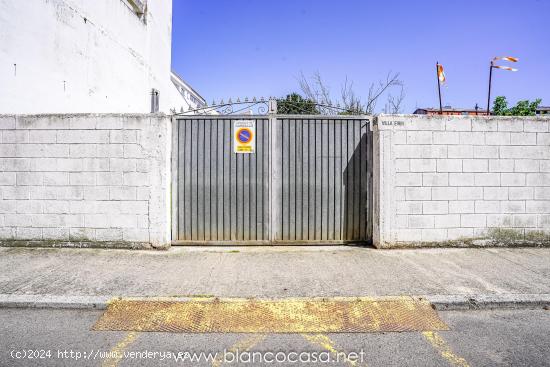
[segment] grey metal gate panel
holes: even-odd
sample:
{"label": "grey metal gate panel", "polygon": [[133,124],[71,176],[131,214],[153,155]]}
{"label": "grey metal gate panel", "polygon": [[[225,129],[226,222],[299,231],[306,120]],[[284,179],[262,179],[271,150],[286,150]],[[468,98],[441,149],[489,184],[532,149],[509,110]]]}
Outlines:
{"label": "grey metal gate panel", "polygon": [[278,213],[274,213],[274,219],[279,223],[273,223],[273,241],[326,241],[330,242],[349,241],[365,242],[371,239],[372,218],[369,217],[372,172],[368,162],[372,162],[371,150],[367,148],[372,146],[368,119],[339,117],[299,117],[279,118],[276,122],[277,145],[273,147],[278,169],[273,170],[273,199]]}
{"label": "grey metal gate panel", "polygon": [[[173,170],[174,174],[173,203],[173,239],[181,241],[206,242],[219,241],[270,241],[269,220],[269,143],[269,121],[266,117],[256,118],[246,117],[202,116],[195,116],[191,118],[179,118],[174,121],[174,159]],[[233,121],[243,119],[256,120],[256,152],[252,154],[233,154]]]}
{"label": "grey metal gate panel", "polygon": [[[178,117],[174,122],[173,188],[172,192],[173,212],[173,239],[177,241],[214,243],[220,241],[232,241],[277,243],[282,242],[369,242],[372,235],[372,138],[368,118],[347,116],[200,116]],[[256,152],[252,154],[233,154],[233,121],[243,119],[256,121]]]}

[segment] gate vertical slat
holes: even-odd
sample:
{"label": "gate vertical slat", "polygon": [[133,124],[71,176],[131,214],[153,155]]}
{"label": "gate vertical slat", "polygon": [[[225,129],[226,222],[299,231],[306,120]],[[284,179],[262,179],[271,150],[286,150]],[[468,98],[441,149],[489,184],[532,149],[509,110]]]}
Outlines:
{"label": "gate vertical slat", "polygon": [[218,121],[214,119],[210,121],[210,133],[209,137],[210,143],[209,142],[210,150],[210,162],[209,179],[210,201],[210,229],[209,234],[211,240],[217,240],[217,215],[216,211],[217,205],[217,182],[216,178],[217,168],[217,155],[216,155],[218,147],[217,141],[216,126],[216,121]]}
{"label": "gate vertical slat", "polygon": [[272,181],[271,183],[272,169],[272,158],[271,154],[272,148],[272,137],[271,120],[264,120],[264,133],[263,140],[264,152],[262,162],[262,171],[264,174],[262,177],[262,210],[263,216],[262,239],[271,239],[271,232],[273,229],[271,228],[272,220],[271,202],[273,201],[271,194],[271,189]]}
{"label": "gate vertical slat", "polygon": [[[236,216],[237,211],[235,199],[236,199],[236,157],[234,154],[230,154],[229,157],[229,209],[230,217],[229,215],[230,223],[230,240],[237,240],[237,232],[236,227],[237,223]],[[228,136],[230,140],[230,152],[232,153],[234,149],[233,140],[233,130],[232,125],[230,121],[228,121],[228,128],[229,132]]]}
{"label": "gate vertical slat", "polygon": [[334,131],[335,119],[330,119],[327,125],[327,136],[328,156],[328,160],[327,164],[328,172],[327,180],[328,186],[328,216],[327,218],[328,222],[327,227],[328,231],[327,236],[327,240],[335,240],[334,232],[335,234],[335,218],[336,214],[335,205],[335,159],[334,135]]}
{"label": "gate vertical slat", "polygon": [[245,203],[245,188],[244,175],[246,156],[241,154],[237,156],[237,200],[237,210],[238,208],[237,217],[238,223],[237,227],[238,240],[244,240],[245,215],[244,211]]}
{"label": "gate vertical slat", "polygon": [[[258,185],[257,176],[257,160],[260,155],[257,149],[258,145],[256,141],[256,154],[251,155],[250,162],[250,167],[249,200],[249,229],[250,231],[249,236],[249,240],[256,240],[257,234],[257,189]],[[256,140],[258,139],[258,132],[260,132],[260,121],[256,121]]]}
{"label": "gate vertical slat", "polygon": [[187,203],[189,206],[189,215],[186,217],[189,221],[189,240],[196,240],[197,231],[196,228],[198,218],[195,212],[197,208],[196,197],[197,188],[196,179],[197,181],[196,166],[196,160],[197,152],[196,154],[197,144],[193,143],[197,136],[197,132],[198,126],[194,121],[190,121],[188,147],[189,145],[189,158],[190,162],[188,179],[189,183],[189,200]]}
{"label": "gate vertical slat", "polygon": [[332,184],[331,186],[332,178],[330,168],[331,161],[330,154],[331,147],[329,142],[330,140],[330,119],[325,121],[323,125],[324,135],[324,140],[323,144],[325,148],[324,153],[324,162],[325,162],[323,178],[324,177],[323,184],[324,188],[323,190],[326,203],[324,211],[324,226],[325,230],[324,237],[325,240],[329,240],[332,238],[330,236],[332,220],[333,210],[331,210],[332,206],[331,207],[332,201],[331,194]]}
{"label": "gate vertical slat", "polygon": [[350,190],[350,196],[349,200],[350,205],[349,232],[348,238],[353,240],[355,237],[356,201],[356,189],[355,185],[356,181],[356,177],[355,152],[355,120],[350,120],[349,138],[351,143],[350,148],[348,160],[348,165],[350,168],[350,180],[349,184]]}
{"label": "gate vertical slat", "polygon": [[245,197],[245,186],[244,177],[245,163],[246,157],[241,154],[237,156],[237,195],[236,199],[237,207],[237,240],[244,240],[244,225],[245,215],[244,211]]}
{"label": "gate vertical slat", "polygon": [[231,156],[233,155],[226,152],[231,152],[231,139],[230,123],[227,119],[222,119],[223,143],[223,193],[223,238],[228,240],[232,238],[231,231],[231,209],[230,205],[231,201]]}
{"label": "gate vertical slat", "polygon": [[360,178],[359,166],[360,168],[359,161],[360,157],[359,156],[358,145],[359,141],[358,136],[358,121],[353,119],[353,129],[352,133],[353,143],[352,154],[351,158],[353,167],[353,185],[352,189],[353,197],[353,206],[352,231],[351,240],[358,240],[359,211],[360,205],[359,206],[360,197],[359,176]]}
{"label": "gate vertical slat", "polygon": [[345,124],[346,126],[345,132],[346,138],[346,151],[344,167],[345,176],[344,181],[345,198],[344,199],[345,214],[344,221],[344,239],[350,239],[350,233],[351,211],[350,203],[352,203],[351,189],[351,185],[352,171],[350,163],[350,120],[346,120]]}
{"label": "gate vertical slat", "polygon": [[320,198],[319,213],[317,217],[318,228],[319,234],[317,238],[324,241],[324,231],[326,230],[326,226],[324,222],[325,216],[326,198],[324,194],[324,187],[325,175],[324,168],[326,168],[325,162],[324,145],[324,134],[323,121],[325,121],[321,119],[317,121],[318,131],[318,154],[317,158],[319,163],[317,168],[318,172],[318,177],[317,186],[319,198]]}
{"label": "gate vertical slat", "polygon": [[334,201],[334,239],[336,240],[340,239],[341,213],[341,204],[340,200],[341,190],[341,140],[340,129],[341,123],[335,120],[333,127],[333,134],[334,156]]}
{"label": "gate vertical slat", "polygon": [[196,195],[195,210],[196,220],[194,221],[195,227],[195,231],[194,232],[196,240],[202,240],[202,234],[201,227],[203,227],[203,216],[202,212],[204,203],[204,191],[201,189],[203,157],[201,153],[202,151],[201,141],[203,136],[202,132],[202,128],[203,124],[196,124],[196,141],[192,141],[191,144],[194,145],[195,168],[194,172],[195,180],[195,187]]}
{"label": "gate vertical slat", "polygon": [[211,154],[212,148],[210,144],[211,128],[211,120],[205,120],[203,126],[203,132],[204,140],[202,146],[204,159],[203,162],[203,173],[204,203],[203,207],[204,225],[204,232],[203,237],[206,242],[211,239],[212,218],[211,217],[211,187],[210,183],[211,165]]}
{"label": "gate vertical slat", "polygon": [[286,234],[284,239],[288,241],[292,239],[291,234],[291,226],[293,225],[291,217],[292,209],[292,200],[291,196],[292,192],[291,187],[293,183],[293,178],[291,172],[293,164],[293,157],[291,152],[292,146],[291,124],[291,120],[286,120],[285,136],[283,142],[285,153],[283,160],[283,165],[286,169],[286,180],[287,184],[285,187],[286,197],[285,204],[283,207],[283,212],[289,214],[283,216],[285,223],[285,228]]}
{"label": "gate vertical slat", "polygon": [[255,207],[254,192],[254,188],[256,184],[255,179],[255,158],[256,154],[249,154],[248,157],[248,210],[247,209],[248,214],[247,223],[248,233],[247,238],[249,241],[254,239],[254,226]]}
{"label": "gate vertical slat", "polygon": [[223,121],[219,119],[216,119],[216,136],[215,140],[216,150],[216,172],[215,176],[216,190],[216,241],[223,239]]}
{"label": "gate vertical slat", "polygon": [[359,213],[360,211],[361,193],[360,180],[361,176],[360,167],[360,161],[361,157],[359,144],[360,142],[360,121],[354,119],[354,127],[353,131],[354,143],[354,152],[352,157],[353,161],[354,171],[354,185],[353,189],[354,197],[354,205],[353,232],[353,240],[359,239],[359,229],[360,217]]}
{"label": "gate vertical slat", "polygon": [[306,229],[307,231],[307,211],[308,205],[307,196],[307,159],[308,155],[307,132],[307,121],[303,121],[301,125],[301,145],[302,147],[301,156],[301,208],[300,212],[301,224],[300,239],[304,241],[307,237]]}
{"label": "gate vertical slat", "polygon": [[271,144],[272,140],[271,137],[272,133],[271,126],[271,120],[265,119],[263,122],[263,131],[264,133],[262,138],[263,146],[263,153],[261,163],[263,175],[262,176],[262,199],[261,203],[262,211],[262,232],[261,239],[271,239],[271,204],[272,200],[270,192],[271,186],[271,172],[272,167],[271,152]]}
{"label": "gate vertical slat", "polygon": [[368,224],[368,217],[367,213],[368,207],[368,173],[367,169],[368,155],[367,147],[368,131],[368,124],[366,124],[362,121],[360,121],[360,150],[361,154],[360,167],[361,176],[360,185],[361,189],[360,212],[360,223],[367,223],[367,225],[360,225],[360,238],[366,238],[368,231],[367,232]]}
{"label": "gate vertical slat", "polygon": [[289,180],[288,193],[288,240],[295,240],[296,212],[296,180],[297,182],[296,173],[296,137],[295,120],[289,120],[288,127],[288,132],[289,136],[288,143],[289,152],[288,159],[288,176]]}
{"label": "gate vertical slat", "polygon": [[319,211],[319,215],[317,218],[319,229],[319,239],[323,240],[324,229],[326,231],[326,227],[324,224],[326,200],[323,195],[324,187],[323,182],[324,184],[325,173],[323,168],[326,167],[324,163],[324,155],[325,157],[324,150],[323,138],[324,136],[323,121],[322,119],[318,121],[319,133],[319,144],[318,157],[319,165],[318,169],[319,173],[318,180],[318,187],[320,200]]}
{"label": "gate vertical slat", "polygon": [[262,178],[260,163],[263,158],[263,150],[264,148],[262,139],[264,135],[264,129],[263,120],[257,120],[256,145],[257,156],[255,158],[255,166],[254,189],[254,209],[255,213],[254,218],[254,235],[253,239],[257,241],[261,235],[260,234],[261,232],[260,223],[263,223],[263,213],[261,210],[261,199],[262,185],[261,176]]}
{"label": "gate vertical slat", "polygon": [[315,120],[315,125],[314,152],[315,150],[314,159],[314,189],[314,222],[313,226],[314,232],[312,239],[322,239],[322,226],[321,222],[322,208],[323,204],[320,187],[320,182],[322,178],[321,173],[322,162],[321,145],[320,141],[321,139],[321,131],[320,120]]}
{"label": "gate vertical slat", "polygon": [[327,179],[329,186],[328,195],[329,203],[328,210],[329,214],[328,223],[328,232],[327,239],[331,240],[335,240],[335,226],[336,208],[335,195],[336,189],[335,184],[336,168],[335,147],[334,140],[335,126],[336,122],[335,119],[330,119],[327,127],[328,133],[327,142],[328,148],[328,162],[329,176]]}
{"label": "gate vertical slat", "polygon": [[244,211],[247,203],[246,192],[245,172],[247,168],[247,158],[245,154],[241,154],[237,156],[238,162],[238,182],[241,183],[237,185],[238,189],[237,193],[238,213],[238,222],[239,226],[238,231],[238,240],[245,240],[246,214]]}
{"label": "gate vertical slat", "polygon": [[176,216],[177,228],[176,227],[177,238],[183,238],[185,233],[185,219],[183,202],[185,197],[185,166],[182,166],[181,162],[185,161],[185,150],[180,148],[183,145],[181,141],[185,141],[185,121],[175,120],[174,125],[176,126],[175,130],[178,136],[176,141],[177,145],[172,148],[175,149],[176,157],[176,163],[178,166],[177,171],[176,187],[172,189],[177,192],[177,202],[174,215]]}
{"label": "gate vertical slat", "polygon": [[[280,141],[282,153],[281,154],[281,168],[282,178],[281,182],[284,186],[282,188],[282,198],[281,213],[288,213],[289,194],[288,190],[289,184],[289,176],[288,165],[284,162],[288,162],[289,158],[288,125],[288,121],[284,120],[281,125],[282,125],[282,137]],[[288,224],[288,216],[284,215],[281,215],[282,224],[281,228],[283,240],[288,240],[289,227]]]}
{"label": "gate vertical slat", "polygon": [[258,140],[258,156],[256,159],[256,173],[257,191],[256,196],[257,200],[256,205],[256,211],[257,215],[256,222],[256,235],[255,240],[265,239],[264,228],[266,220],[266,215],[264,203],[265,198],[264,195],[265,190],[264,189],[266,175],[264,171],[264,161],[266,157],[266,151],[269,151],[266,138],[268,132],[265,118],[258,122],[260,127],[259,136],[257,136]]}
{"label": "gate vertical slat", "polygon": [[247,241],[251,240],[251,231],[250,218],[252,202],[251,197],[251,185],[252,181],[251,174],[251,169],[253,157],[254,154],[242,154],[243,158],[243,165],[242,178],[243,182],[242,186],[243,190],[243,210],[242,208],[243,222],[242,239]]}
{"label": "gate vertical slat", "polygon": [[315,205],[316,195],[315,197],[316,187],[315,185],[316,177],[316,123],[315,119],[308,120],[309,140],[308,144],[310,152],[308,159],[308,165],[309,169],[308,178],[308,201],[309,205],[308,214],[308,236],[307,240],[313,240],[315,237],[315,229],[316,225],[315,220]]}
{"label": "gate vertical slat", "polygon": [[289,241],[292,240],[292,231],[293,223],[292,218],[293,214],[292,187],[294,183],[293,177],[291,171],[293,168],[294,158],[292,150],[292,137],[291,129],[292,125],[290,120],[286,120],[285,138],[282,140],[285,147],[285,156],[283,159],[283,165],[286,169],[286,180],[287,184],[285,187],[286,197],[285,204],[282,211],[288,215],[283,215],[285,222],[285,229],[286,231],[285,240]]}
{"label": "gate vertical slat", "polygon": [[350,158],[353,169],[352,186],[352,200],[353,206],[352,210],[351,233],[351,239],[354,240],[357,238],[357,228],[356,224],[358,223],[358,202],[359,198],[358,181],[358,160],[357,141],[358,143],[357,134],[357,121],[353,119],[352,124],[352,130],[351,135],[353,143],[351,156]]}
{"label": "gate vertical slat", "polygon": [[216,129],[217,125],[217,119],[212,119],[210,122],[210,141],[209,145],[211,150],[210,153],[210,175],[209,179],[210,183],[210,209],[211,223],[210,236],[211,240],[217,240],[217,204],[218,200],[217,195],[217,164],[217,152],[218,148],[217,139],[217,133]]}
{"label": "gate vertical slat", "polygon": [[359,193],[358,208],[357,215],[358,213],[357,226],[357,239],[361,239],[363,233],[362,229],[364,226],[360,225],[365,218],[364,215],[364,202],[365,196],[363,191],[364,187],[364,183],[366,179],[366,175],[363,171],[365,156],[363,151],[362,136],[363,129],[362,126],[362,121],[358,120],[357,124],[358,126],[358,135],[357,137],[358,141],[357,146],[359,151],[358,170],[358,180],[357,185]]}
{"label": "gate vertical slat", "polygon": [[177,215],[176,222],[177,220],[177,236],[171,239],[180,239],[185,238],[185,207],[183,204],[185,201],[185,187],[186,189],[185,174],[186,166],[184,163],[186,158],[185,153],[185,149],[183,149],[185,142],[185,121],[175,120],[174,123],[177,124],[178,140],[177,146],[173,147],[173,156],[176,160],[176,164],[178,165],[177,172],[177,177],[173,184],[177,185],[176,189],[178,193],[176,207],[173,208],[173,215]]}
{"label": "gate vertical slat", "polygon": [[[190,212],[190,206],[189,204],[191,187],[190,176],[190,165],[187,163],[190,158],[190,145],[186,143],[190,137],[190,133],[189,129],[191,124],[188,119],[183,121],[183,142],[180,140],[179,150],[184,152],[183,156],[183,160],[180,160],[180,170],[183,175],[180,184],[183,188],[183,197],[180,196],[178,207],[179,209],[179,213],[183,214],[180,223],[183,223],[182,232],[182,239],[186,240],[190,240],[190,220],[189,216]],[[181,122],[180,124],[180,130],[181,128]],[[181,168],[183,164],[183,170]]]}
{"label": "gate vertical slat", "polygon": [[205,124],[204,122],[198,125],[197,156],[197,183],[198,202],[201,205],[197,205],[198,227],[197,225],[198,240],[205,240],[205,205],[206,201],[205,180],[205,157],[204,153],[205,149]]}
{"label": "gate vertical slat", "polygon": [[304,157],[303,150],[304,152],[304,143],[303,136],[304,130],[302,129],[303,121],[299,121],[296,125],[296,178],[297,182],[296,187],[296,229],[294,233],[294,239],[299,240],[303,240],[302,235],[304,223],[303,207],[304,205]]}
{"label": "gate vertical slat", "polygon": [[[339,168],[339,173],[338,182],[343,184],[344,180],[344,166],[345,168],[344,159],[345,148],[344,139],[344,125],[343,121],[340,121],[338,130],[339,132],[338,139],[339,137],[339,159],[338,159],[340,170]],[[343,205],[344,199],[344,195],[345,191],[343,185],[339,184],[338,200],[339,202],[338,206],[339,210],[338,217],[339,222],[338,231],[338,239],[342,241],[344,237],[343,234],[344,227],[343,222],[344,213],[345,213]]]}

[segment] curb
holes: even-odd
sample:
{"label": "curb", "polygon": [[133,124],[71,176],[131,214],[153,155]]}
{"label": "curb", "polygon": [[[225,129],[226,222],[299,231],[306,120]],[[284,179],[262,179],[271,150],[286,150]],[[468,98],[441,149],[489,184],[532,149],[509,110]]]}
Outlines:
{"label": "curb", "polygon": [[442,311],[477,310],[506,309],[535,309],[539,308],[550,307],[550,294],[501,294],[497,295],[431,295],[422,297],[430,302],[436,310]]}
{"label": "curb", "polygon": [[0,240],[0,247],[11,248],[35,248],[58,249],[66,248],[77,249],[112,249],[135,250],[152,250],[156,249],[163,250],[169,248],[169,244],[156,247],[149,243],[143,242],[106,241],[67,241],[45,240]]}
{"label": "curb", "polygon": [[[436,295],[412,296],[429,301],[435,310],[442,311],[479,310],[510,309],[531,309],[546,308],[550,307],[550,294],[502,294],[498,295]],[[45,309],[69,309],[92,310],[105,310],[111,300],[122,297],[113,296],[66,296],[44,295],[22,295],[0,294],[0,308],[22,308]],[[123,297],[138,300],[150,300],[155,298],[147,297]],[[187,301],[193,298],[188,297],[170,298],[172,300]]]}
{"label": "curb", "polygon": [[94,310],[102,310],[106,309],[109,301],[115,297],[103,296],[63,296],[41,295],[12,295],[0,294],[0,308],[25,308],[48,309],[71,309]]}

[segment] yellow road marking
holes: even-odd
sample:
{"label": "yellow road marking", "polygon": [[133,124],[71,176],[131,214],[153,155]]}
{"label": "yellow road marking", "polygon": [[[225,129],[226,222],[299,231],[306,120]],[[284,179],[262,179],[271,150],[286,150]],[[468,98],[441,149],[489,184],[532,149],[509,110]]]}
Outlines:
{"label": "yellow road marking", "polygon": [[[335,346],[333,341],[327,336],[323,334],[314,334],[316,335],[308,334],[302,334],[303,337],[309,342],[314,345],[320,346],[321,347],[335,356],[339,356],[342,352],[338,350]],[[353,361],[348,359],[349,358],[344,358],[344,361],[349,365],[354,367],[358,366],[357,361]],[[365,362],[363,366],[367,366]]]}
{"label": "yellow road marking", "polygon": [[441,336],[437,332],[431,331],[426,331],[422,333],[425,338],[441,355],[444,358],[453,366],[468,367],[470,366],[465,359],[455,354],[451,348]]}
{"label": "yellow road marking", "polygon": [[110,355],[117,356],[114,358],[110,358],[106,359],[102,365],[102,367],[116,367],[120,361],[123,357],[124,352],[136,339],[139,333],[135,332],[129,332],[126,336],[113,347],[110,352]]}
{"label": "yellow road marking", "polygon": [[[248,351],[264,339],[265,339],[265,335],[255,335],[245,339],[240,340],[227,350],[232,353],[234,353],[238,350],[239,351]],[[223,358],[221,355],[217,355],[217,356],[212,363],[212,367],[217,367],[221,366],[223,362]]]}

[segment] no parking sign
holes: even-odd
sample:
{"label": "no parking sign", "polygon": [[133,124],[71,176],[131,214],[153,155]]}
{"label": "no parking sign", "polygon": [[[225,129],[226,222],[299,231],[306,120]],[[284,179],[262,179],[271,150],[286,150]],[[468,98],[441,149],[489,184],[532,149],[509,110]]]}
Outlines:
{"label": "no parking sign", "polygon": [[254,153],[255,149],[255,120],[238,120],[234,122],[234,153]]}

